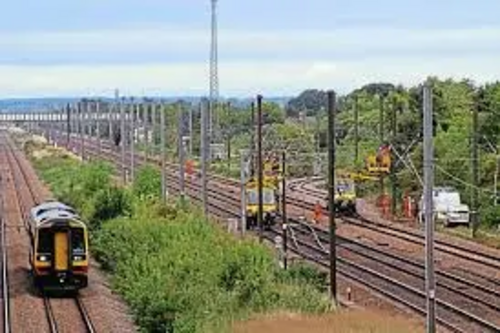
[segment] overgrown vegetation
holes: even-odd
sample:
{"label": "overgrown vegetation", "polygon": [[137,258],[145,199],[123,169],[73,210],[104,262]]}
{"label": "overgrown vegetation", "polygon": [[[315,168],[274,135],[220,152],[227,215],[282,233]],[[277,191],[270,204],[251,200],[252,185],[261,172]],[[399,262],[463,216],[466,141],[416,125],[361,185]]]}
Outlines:
{"label": "overgrown vegetation", "polygon": [[146,332],[220,332],[228,329],[230,322],[258,313],[276,310],[290,310],[308,312],[323,312],[328,310],[329,303],[324,290],[326,281],[325,275],[304,264],[293,266],[285,272],[279,268],[270,250],[251,239],[239,240],[223,231],[215,224],[204,220],[198,212],[191,207],[184,209],[174,203],[162,204],[159,198],[159,175],[154,169],[145,168],[137,172],[137,180],[128,190],[113,185],[110,165],[93,162],[85,164],[53,151],[33,159],[35,166],[58,198],[76,207],[90,223],[92,228],[92,249],[96,257],[112,275],[113,286],[130,305],[141,328]]}

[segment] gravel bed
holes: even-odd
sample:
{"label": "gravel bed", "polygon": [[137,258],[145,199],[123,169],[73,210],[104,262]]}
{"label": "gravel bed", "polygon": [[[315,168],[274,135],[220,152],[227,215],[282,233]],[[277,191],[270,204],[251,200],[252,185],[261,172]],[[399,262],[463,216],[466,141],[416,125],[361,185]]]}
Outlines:
{"label": "gravel bed", "polygon": [[55,321],[57,326],[58,332],[63,333],[88,333],[87,329],[75,302],[72,298],[55,298],[51,297],[49,301]]}

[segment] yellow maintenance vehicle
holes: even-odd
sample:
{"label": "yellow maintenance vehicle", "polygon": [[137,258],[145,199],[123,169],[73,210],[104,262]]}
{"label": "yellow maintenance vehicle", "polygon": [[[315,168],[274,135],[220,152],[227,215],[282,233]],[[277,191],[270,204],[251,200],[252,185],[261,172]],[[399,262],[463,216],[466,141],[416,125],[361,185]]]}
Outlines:
{"label": "yellow maintenance vehicle", "polygon": [[340,212],[345,212],[353,214],[356,212],[356,190],[355,183],[353,180],[346,177],[336,177],[335,187],[334,202],[334,210]]}
{"label": "yellow maintenance vehicle", "polygon": [[[268,228],[275,223],[278,211],[278,196],[280,176],[279,175],[279,168],[277,168],[275,162],[265,162],[263,170],[262,194],[263,212],[263,227]],[[258,178],[254,176],[245,183],[246,205],[246,211],[247,227],[251,229],[257,226],[258,222]]]}
{"label": "yellow maintenance vehicle", "polygon": [[391,149],[389,145],[382,145],[378,150],[377,154],[371,155],[368,156],[365,161],[365,168],[359,172],[353,173],[346,173],[344,177],[346,177],[356,181],[361,181],[378,180],[386,176],[390,173],[392,160],[391,159]]}
{"label": "yellow maintenance vehicle", "polygon": [[[346,212],[352,214],[356,213],[356,200],[357,196],[356,187],[356,183],[364,181],[377,181],[389,174],[391,167],[391,159],[390,146],[386,145],[382,145],[378,150],[377,154],[371,155],[368,156],[365,161],[365,168],[357,172],[351,173],[353,172],[340,173],[336,175],[334,202],[334,210],[338,212]],[[326,200],[328,203],[328,196]]]}

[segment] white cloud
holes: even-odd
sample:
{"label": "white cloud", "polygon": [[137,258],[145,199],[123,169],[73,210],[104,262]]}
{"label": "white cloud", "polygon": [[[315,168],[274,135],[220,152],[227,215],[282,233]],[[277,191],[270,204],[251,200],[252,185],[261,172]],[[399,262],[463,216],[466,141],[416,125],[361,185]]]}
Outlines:
{"label": "white cloud", "polygon": [[[374,28],[365,27],[356,29],[314,30],[252,31],[220,30],[219,35],[220,54],[249,58],[260,55],[293,57],[302,53],[317,54],[320,58],[322,53],[334,54],[338,52],[365,52],[368,56],[375,57],[381,52],[426,52],[431,53],[445,50],[483,53],[489,50],[497,50],[500,43],[500,27],[488,27],[473,29],[451,29],[433,30]],[[209,44],[209,31],[182,29],[178,27],[157,27],[159,28],[63,32],[27,32],[11,34],[0,33],[0,48],[12,59],[21,55],[34,59],[42,56],[49,60],[51,55],[63,60],[66,54],[70,60],[82,53],[98,61],[103,55],[113,54],[127,58],[127,55],[139,55],[146,58],[151,55],[192,54],[205,57]]]}
{"label": "white cloud", "polygon": [[[500,50],[500,27],[460,30],[408,30],[364,27],[359,29],[276,31],[220,31],[219,40],[221,93],[225,95],[294,94],[306,88],[333,88],[345,92],[368,82],[379,81],[408,84],[415,84],[429,75],[448,77],[466,77],[480,81],[490,81],[500,78],[500,68],[497,64]],[[120,88],[124,94],[143,95],[174,94],[206,94],[208,87],[208,31],[188,30],[177,28],[159,27],[158,29],[112,30],[73,32],[29,32],[13,34],[0,33],[0,94],[4,96],[29,96],[106,94],[112,96],[114,88]],[[174,52],[178,59],[188,58],[193,61],[172,62],[162,61]],[[20,58],[32,60],[40,65],[15,65]],[[119,65],[104,64],[103,55],[108,60],[117,58]],[[47,66],[53,59],[58,59],[55,65]],[[348,57],[349,52],[356,53],[358,57]]]}
{"label": "white cloud", "polygon": [[[323,60],[311,61],[246,61],[224,62],[220,64],[220,82],[221,94],[228,95],[252,96],[258,93],[266,95],[287,94],[295,94],[307,88],[335,89],[343,93],[369,82],[384,81],[409,85],[421,82],[427,75],[436,75],[441,77],[470,78],[479,82],[492,81],[500,77],[500,67],[495,65],[498,58],[489,56],[468,57],[470,58],[440,59],[425,58],[418,61],[404,58],[377,59],[362,61],[327,61]],[[208,68],[206,63],[194,63],[109,66],[79,66],[75,65],[59,66],[0,66],[0,91],[4,97],[84,95],[105,95],[112,96],[114,88],[119,88],[124,95],[168,95],[185,94],[202,95],[208,92]]]}

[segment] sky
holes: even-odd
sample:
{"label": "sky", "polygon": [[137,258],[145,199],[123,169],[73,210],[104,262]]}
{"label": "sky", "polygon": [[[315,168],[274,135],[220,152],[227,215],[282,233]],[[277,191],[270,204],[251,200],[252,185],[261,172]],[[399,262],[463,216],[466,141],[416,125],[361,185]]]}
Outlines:
{"label": "sky", "polygon": [[[270,96],[295,95],[308,88],[333,89],[343,94],[366,83],[383,81],[407,85],[417,84],[431,74],[445,78],[469,78],[479,83],[497,80],[500,76],[500,0],[434,0],[311,0],[307,1],[289,0],[218,0],[219,28],[219,77],[220,95],[246,97],[258,94]],[[115,89],[119,89],[122,95],[144,96],[207,95],[209,86],[210,0],[18,0],[4,1],[0,15],[0,98],[59,96],[112,96]]]}

